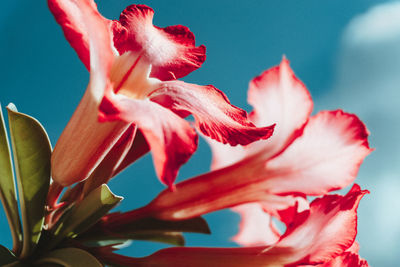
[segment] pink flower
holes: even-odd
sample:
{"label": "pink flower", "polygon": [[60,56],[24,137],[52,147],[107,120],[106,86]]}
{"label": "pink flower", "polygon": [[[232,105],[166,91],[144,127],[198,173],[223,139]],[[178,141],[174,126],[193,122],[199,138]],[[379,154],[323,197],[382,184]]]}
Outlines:
{"label": "pink flower", "polygon": [[271,120],[277,123],[274,134],[268,142],[260,141],[241,148],[230,148],[210,141],[214,156],[212,168],[217,169],[236,162],[245,161],[258,162],[259,165],[264,164],[264,170],[256,174],[260,178],[264,176],[263,188],[270,194],[276,195],[276,201],[264,201],[238,206],[232,209],[242,215],[240,231],[233,239],[241,245],[270,245],[279,237],[272,222],[260,232],[255,233],[256,225],[266,225],[274,216],[288,225],[291,219],[283,211],[297,201],[300,211],[307,208],[307,202],[300,196],[311,195],[322,195],[334,190],[340,189],[352,183],[356,177],[359,167],[363,160],[370,152],[367,139],[368,131],[360,120],[354,115],[339,111],[324,111],[310,117],[313,104],[309,93],[304,85],[294,74],[289,66],[289,62],[284,58],[279,66],[269,69],[251,81],[248,96],[248,102],[255,108],[251,115],[251,120],[257,125],[268,124]]}
{"label": "pink flower", "polygon": [[346,266],[367,266],[366,262],[359,259],[355,242],[357,231],[357,209],[360,199],[369,191],[360,189],[359,185],[355,185],[345,196],[337,195],[328,195],[314,200],[310,205],[310,209],[294,214],[292,223],[288,226],[286,231],[273,245],[239,248],[202,248],[180,247],[163,249],[147,257],[137,259],[120,256],[110,253],[99,254],[99,258],[111,259],[116,263],[120,263],[126,266],[154,266],[167,267],[172,266],[176,267],[185,266],[197,267],[210,266],[232,267],[239,266],[317,266],[339,266],[340,261]]}
{"label": "pink flower", "polygon": [[177,194],[164,189],[149,205],[123,214],[110,214],[105,223],[114,226],[140,216],[152,216],[167,220],[176,220],[187,219],[225,208],[233,207],[243,215],[239,234],[233,240],[243,245],[270,245],[278,239],[279,235],[271,222],[271,216],[276,217],[287,225],[291,223],[293,212],[301,211],[309,207],[305,199],[307,195],[316,196],[345,187],[354,181],[361,163],[370,152],[367,139],[368,133],[363,123],[354,115],[339,111],[323,111],[311,117],[312,101],[306,88],[294,75],[287,60],[283,59],[280,65],[265,72],[250,83],[249,102],[256,108],[250,116],[257,125],[267,125],[273,122],[277,123],[275,133],[269,140],[256,142],[244,147],[231,147],[211,142],[214,154],[213,171],[182,182],[176,185]]}
{"label": "pink flower", "polygon": [[[154,10],[144,5],[131,5],[122,12],[119,21],[109,21],[98,13],[96,5],[92,0],[47,0],[51,11],[62,28],[67,39],[85,65],[90,71],[90,83],[79,105],[56,145],[52,158],[52,174],[55,181],[65,186],[86,179],[107,155],[127,129],[133,125],[140,129],[153,152],[153,158],[157,174],[163,183],[172,186],[180,166],[186,162],[197,148],[197,136],[193,128],[182,118],[192,113],[196,121],[196,127],[204,134],[222,143],[245,145],[261,138],[267,138],[272,134],[273,126],[257,128],[249,121],[244,111],[231,105],[224,94],[212,86],[200,86],[174,80],[186,75],[201,66],[205,59],[205,46],[196,47],[194,37],[188,28],[180,25],[163,28],[153,26],[152,22]],[[129,150],[131,146],[125,146],[125,150]],[[122,150],[121,155],[127,154]]]}

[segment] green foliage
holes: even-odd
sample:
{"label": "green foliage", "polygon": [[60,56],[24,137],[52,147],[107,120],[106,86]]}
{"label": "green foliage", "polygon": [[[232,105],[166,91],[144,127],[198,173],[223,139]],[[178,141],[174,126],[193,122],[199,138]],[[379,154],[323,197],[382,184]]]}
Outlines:
{"label": "green foliage", "polygon": [[18,205],[13,172],[11,156],[9,144],[3,116],[2,111],[0,105],[0,198],[2,202],[8,221],[10,228],[13,240],[13,252],[19,252],[22,246],[22,235],[21,224],[19,218]]}
{"label": "green foliage", "polygon": [[178,221],[168,221],[152,218],[145,218],[139,219],[125,223],[121,223],[116,227],[110,227],[106,228],[100,224],[98,227],[94,227],[89,231],[78,237],[77,239],[87,244],[92,245],[105,240],[145,240],[165,243],[178,246],[183,246],[185,242],[181,232],[185,232],[209,234],[210,230],[206,221],[200,217],[191,219]]}
{"label": "green foliage", "polygon": [[75,248],[61,248],[63,249],[58,249],[51,252],[46,255],[36,262],[37,265],[42,266],[46,264],[55,264],[60,265],[66,267],[97,267],[95,266],[101,267],[103,266],[96,258],[89,253],[81,249]]}
{"label": "green foliage", "polygon": [[110,210],[118,204],[123,198],[115,195],[111,192],[107,185],[104,184],[94,190],[71,210],[63,223],[59,224],[58,228],[53,230],[54,238],[51,246],[55,245],[66,237],[70,237],[73,238],[87,229],[94,224]]}
{"label": "green foliage", "polygon": [[27,115],[18,112],[15,105],[11,104],[7,107],[8,111],[11,136],[11,140],[13,151],[21,210],[23,237],[23,245],[20,257],[23,258],[28,257],[33,251],[39,240],[42,230],[44,221],[45,203],[50,182],[50,168],[51,146],[45,130],[37,120]]}

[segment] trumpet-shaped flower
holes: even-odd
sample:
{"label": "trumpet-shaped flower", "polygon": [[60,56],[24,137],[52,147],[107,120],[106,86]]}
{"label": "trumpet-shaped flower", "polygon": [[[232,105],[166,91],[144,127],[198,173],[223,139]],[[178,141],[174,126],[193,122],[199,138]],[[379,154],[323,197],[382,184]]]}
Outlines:
{"label": "trumpet-shaped flower", "polygon": [[[88,87],[79,105],[56,145],[52,158],[52,173],[54,180],[63,185],[68,185],[87,178],[106,156],[126,130],[133,125],[139,128],[145,137],[152,151],[156,171],[162,182],[171,186],[177,174],[179,167],[187,161],[197,147],[197,136],[194,129],[182,118],[192,113],[196,121],[196,127],[204,134],[220,142],[232,145],[245,145],[256,140],[268,138],[272,134],[273,126],[257,128],[248,120],[246,112],[231,105],[224,94],[212,86],[200,86],[174,80],[186,75],[201,66],[205,59],[205,46],[195,46],[194,36],[188,28],[180,25],[161,28],[152,25],[154,11],[145,5],[131,5],[123,11],[118,21],[110,21],[100,15],[93,0],[47,0],[51,11],[62,28],[67,39],[85,65],[90,71],[90,79]],[[120,155],[126,155],[124,150]]]}
{"label": "trumpet-shaped flower", "polygon": [[[368,146],[367,138],[368,133],[362,122],[354,115],[339,111],[323,111],[314,116],[310,117],[313,104],[309,93],[304,85],[294,74],[289,66],[289,62],[284,58],[279,66],[266,71],[251,81],[248,96],[249,103],[255,108],[250,117],[256,125],[268,124],[269,120],[277,122],[275,133],[269,142],[257,142],[241,148],[231,148],[210,142],[213,149],[213,161],[212,168],[217,169],[245,158],[252,158],[255,162],[261,158],[265,165],[264,174],[271,173],[266,179],[267,191],[276,195],[283,201],[291,195],[321,195],[333,190],[342,188],[350,184],[355,178],[361,163],[371,150]],[[277,206],[267,202],[260,202],[246,206],[233,208],[242,216],[240,231],[233,239],[241,245],[265,245],[273,243],[275,230],[272,222],[269,227],[264,227],[264,234],[252,235],[250,234],[255,225],[267,225],[266,221],[271,215],[277,217],[287,225],[290,223],[290,215],[287,219],[282,211],[291,204],[287,200],[288,206]],[[307,208],[305,201],[298,197],[299,209],[303,210]]]}
{"label": "trumpet-shaped flower", "polygon": [[343,188],[353,182],[362,161],[370,152],[367,139],[368,133],[363,123],[354,115],[339,111],[323,111],[311,117],[312,100],[305,86],[294,75],[287,60],[283,59],[280,65],[265,72],[250,83],[249,100],[256,110],[250,116],[257,125],[267,125],[273,121],[277,122],[276,130],[269,142],[259,141],[243,147],[231,147],[211,142],[214,154],[213,171],[176,184],[177,195],[164,189],[148,206],[122,214],[112,214],[105,221],[111,227],[143,215],[169,220],[187,219],[224,208],[234,207],[243,217],[239,233],[233,240],[243,245],[272,245],[280,236],[270,219],[272,215],[287,225],[291,225],[294,213],[308,209],[307,195],[314,196],[322,195],[333,190]]}
{"label": "trumpet-shaped flower", "polygon": [[262,246],[239,248],[194,248],[188,247],[163,249],[147,257],[136,259],[106,253],[98,256],[106,258],[112,258],[113,262],[120,263],[125,266],[157,266],[166,267],[173,266],[177,267],[182,266],[227,266],[231,267],[241,266],[338,266],[337,264],[344,263],[340,266],[368,266],[365,261],[359,259],[355,242],[357,231],[357,209],[361,198],[369,191],[360,189],[359,185],[355,185],[345,196],[337,195],[328,195],[314,200],[310,205],[310,209],[300,212],[296,212],[293,216],[293,220],[284,233],[275,243],[269,246]]}

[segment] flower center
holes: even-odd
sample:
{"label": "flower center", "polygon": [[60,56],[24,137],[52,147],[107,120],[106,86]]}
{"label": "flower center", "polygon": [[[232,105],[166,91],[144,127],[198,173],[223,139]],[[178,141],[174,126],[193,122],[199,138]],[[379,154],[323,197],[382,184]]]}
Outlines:
{"label": "flower center", "polygon": [[114,93],[124,95],[131,98],[139,99],[143,99],[147,97],[154,89],[152,80],[149,76],[151,69],[151,65],[142,55],[142,54],[130,52],[127,52],[122,55],[117,57],[116,58],[110,72],[110,79],[114,86]]}

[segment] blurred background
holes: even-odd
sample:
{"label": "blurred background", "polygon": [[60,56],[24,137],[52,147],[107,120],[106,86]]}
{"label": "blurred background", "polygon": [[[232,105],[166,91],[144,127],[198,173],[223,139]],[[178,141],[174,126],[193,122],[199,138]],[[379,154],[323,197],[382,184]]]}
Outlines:
{"label": "blurred background", "polygon": [[[360,254],[373,266],[397,266],[400,259],[400,197],[400,144],[398,140],[400,129],[400,2],[371,0],[299,1],[280,0],[276,1],[242,1],[230,0],[210,1],[147,1],[143,2],[155,10],[154,24],[162,27],[177,24],[187,25],[195,34],[198,44],[205,44],[207,48],[207,59],[203,67],[182,80],[200,84],[212,84],[225,92],[234,104],[251,111],[246,101],[248,82],[264,70],[278,64],[285,53],[294,71],[310,90],[315,102],[315,111],[340,108],[360,116],[371,132],[370,143],[376,149],[363,163],[356,182],[372,192],[361,201],[359,212],[359,229],[358,240],[361,247]],[[47,7],[46,1],[3,1],[0,11],[0,36],[1,72],[0,101],[4,108],[11,101],[23,112],[34,116],[44,125],[54,145],[73,112],[85,90],[89,76],[83,65],[65,40],[60,28],[55,22]],[[111,190],[126,198],[116,210],[128,210],[146,204],[164,187],[157,181],[150,156],[146,156],[110,182]],[[239,217],[227,210],[206,215],[213,232],[212,236],[187,235],[187,244],[191,246],[236,246],[230,239],[238,230]],[[179,173],[179,181],[208,171],[211,157],[207,144],[201,140],[198,151]],[[107,18],[116,19],[124,8],[134,2],[130,1],[98,0],[99,9]],[[135,242],[129,247],[124,249],[123,253],[135,256],[146,255],[163,246],[149,244],[145,242]],[[0,215],[0,244],[11,246],[11,239],[3,211]]]}

